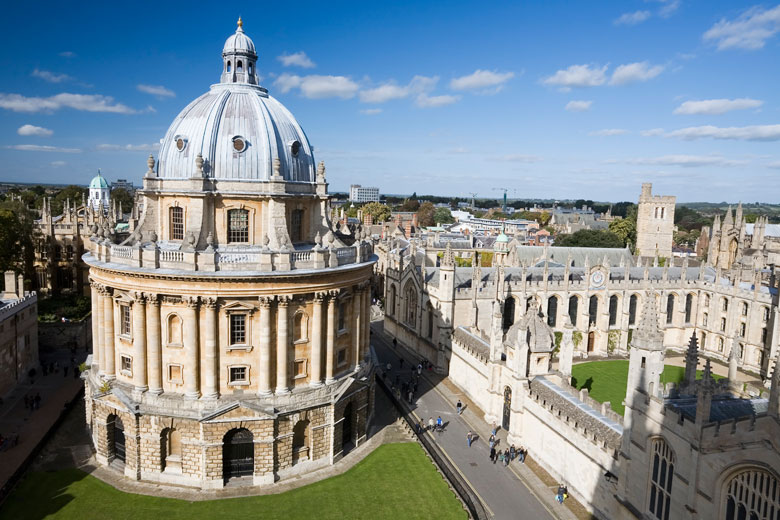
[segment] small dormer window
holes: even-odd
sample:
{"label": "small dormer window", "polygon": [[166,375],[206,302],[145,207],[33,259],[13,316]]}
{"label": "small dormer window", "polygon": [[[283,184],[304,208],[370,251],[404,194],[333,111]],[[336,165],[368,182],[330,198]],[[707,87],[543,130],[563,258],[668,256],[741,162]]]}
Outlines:
{"label": "small dormer window", "polygon": [[187,145],[187,141],[186,137],[178,135],[174,137],[174,140],[177,150],[181,152],[185,149]]}
{"label": "small dormer window", "polygon": [[291,147],[291,152],[293,157],[297,157],[298,154],[300,150],[301,144],[299,141],[296,140],[292,142]]}
{"label": "small dormer window", "polygon": [[247,145],[246,141],[245,140],[242,136],[236,136],[232,138],[233,147],[236,152],[242,152],[246,149]]}

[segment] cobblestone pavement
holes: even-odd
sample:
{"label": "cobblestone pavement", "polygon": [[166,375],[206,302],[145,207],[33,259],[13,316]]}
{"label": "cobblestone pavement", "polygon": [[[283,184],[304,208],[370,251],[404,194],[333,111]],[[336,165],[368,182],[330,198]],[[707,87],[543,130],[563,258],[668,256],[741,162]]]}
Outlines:
{"label": "cobblestone pavement", "polygon": [[[431,372],[423,371],[417,395],[412,405],[413,413],[427,425],[428,418],[441,416],[446,426],[443,433],[425,433],[436,442],[452,463],[476,492],[492,517],[498,519],[522,519],[537,520],[578,518],[568,508],[556,503],[554,497],[558,485],[546,485],[528,466],[516,460],[505,467],[500,463],[490,463],[488,441],[491,428],[483,419],[483,413],[451,384]],[[392,366],[390,381],[394,384],[397,374],[401,383],[411,377],[411,362],[417,363],[405,349],[393,349],[388,337],[384,335],[381,321],[372,325],[372,343],[381,360],[380,366],[389,362]],[[466,440],[468,430],[478,434],[479,438],[468,448]],[[455,404],[459,398],[467,406],[460,416],[456,413]],[[500,440],[499,447],[506,448],[506,432],[499,430],[497,436]],[[399,355],[405,359],[404,368],[400,370]]]}

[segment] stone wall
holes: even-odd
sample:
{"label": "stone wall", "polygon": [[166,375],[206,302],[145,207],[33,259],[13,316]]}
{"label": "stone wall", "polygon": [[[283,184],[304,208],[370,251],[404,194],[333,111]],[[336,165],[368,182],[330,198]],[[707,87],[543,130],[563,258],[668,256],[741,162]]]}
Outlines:
{"label": "stone wall", "polygon": [[76,348],[77,350],[90,352],[92,347],[92,335],[91,314],[79,321],[61,322],[41,322],[38,327],[39,331],[39,338],[40,350],[43,352],[49,352],[61,349],[67,349]]}

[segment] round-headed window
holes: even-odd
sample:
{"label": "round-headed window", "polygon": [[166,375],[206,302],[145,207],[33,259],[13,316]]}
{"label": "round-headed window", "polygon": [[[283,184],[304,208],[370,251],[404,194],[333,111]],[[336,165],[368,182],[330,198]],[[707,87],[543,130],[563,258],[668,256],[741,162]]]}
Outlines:
{"label": "round-headed window", "polygon": [[244,138],[240,136],[236,136],[232,139],[233,145],[233,147],[236,152],[243,152],[246,148],[247,144]]}
{"label": "round-headed window", "polygon": [[291,147],[291,152],[293,156],[293,157],[297,157],[298,154],[300,150],[301,144],[298,140],[292,142]]}

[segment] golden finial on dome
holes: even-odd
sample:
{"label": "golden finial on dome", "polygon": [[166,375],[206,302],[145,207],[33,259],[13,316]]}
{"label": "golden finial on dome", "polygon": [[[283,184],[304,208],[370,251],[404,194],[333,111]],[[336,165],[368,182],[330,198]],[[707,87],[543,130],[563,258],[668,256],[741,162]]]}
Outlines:
{"label": "golden finial on dome", "polygon": [[242,20],[240,16],[237,23],[238,29],[242,30],[243,25],[243,21]]}

